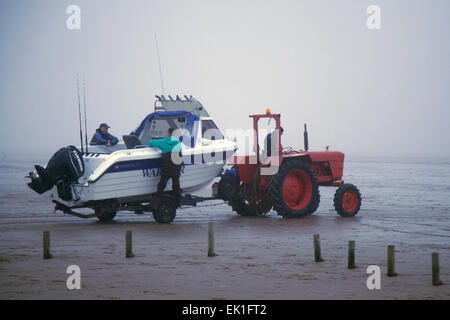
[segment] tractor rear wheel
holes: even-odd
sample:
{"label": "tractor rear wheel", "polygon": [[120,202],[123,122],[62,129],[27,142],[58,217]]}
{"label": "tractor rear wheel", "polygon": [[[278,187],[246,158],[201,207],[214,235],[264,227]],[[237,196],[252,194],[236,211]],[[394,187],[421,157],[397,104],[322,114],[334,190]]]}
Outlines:
{"label": "tractor rear wheel", "polygon": [[117,211],[114,210],[101,207],[102,208],[95,208],[95,213],[97,217],[98,220],[102,222],[108,222],[113,221],[114,217],[115,218]]}
{"label": "tractor rear wheel", "polygon": [[320,201],[319,187],[316,179],[308,164],[298,159],[284,160],[278,173],[273,176],[270,185],[270,197],[272,201],[274,210],[280,215],[286,218],[302,217],[314,213],[318,208]]}
{"label": "tractor rear wheel", "polygon": [[360,209],[362,200],[360,192],[356,186],[352,184],[342,184],[336,191],[334,198],[334,205],[335,209],[340,216],[345,217],[352,217],[356,215]]}

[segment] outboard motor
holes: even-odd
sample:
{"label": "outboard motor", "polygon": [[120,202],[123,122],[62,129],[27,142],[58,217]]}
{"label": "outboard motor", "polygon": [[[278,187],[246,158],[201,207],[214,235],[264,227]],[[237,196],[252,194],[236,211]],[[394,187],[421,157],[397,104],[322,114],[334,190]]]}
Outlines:
{"label": "outboard motor", "polygon": [[82,153],[73,145],[59,149],[51,158],[45,168],[35,164],[36,173],[30,171],[30,177],[32,181],[27,185],[37,193],[41,194],[51,189],[55,185],[57,186],[58,194],[61,199],[68,201],[73,199],[72,195],[71,184],[84,175],[85,167]]}

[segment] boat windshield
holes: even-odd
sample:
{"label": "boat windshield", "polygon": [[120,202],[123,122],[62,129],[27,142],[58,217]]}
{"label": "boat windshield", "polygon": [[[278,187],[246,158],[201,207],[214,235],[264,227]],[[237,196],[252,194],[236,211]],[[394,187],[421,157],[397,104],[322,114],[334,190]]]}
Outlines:
{"label": "boat windshield", "polygon": [[224,137],[216,125],[213,120],[202,120],[202,137],[205,138],[212,140],[222,140],[225,138]]}
{"label": "boat windshield", "polygon": [[173,116],[175,117],[161,117],[155,116],[148,125],[146,125],[144,129],[140,135],[140,139],[143,144],[147,144],[149,140],[157,139],[161,139],[167,136],[167,131],[169,128],[178,129],[186,129],[192,136],[193,127],[193,123],[187,125],[186,117],[183,116],[179,117]]}

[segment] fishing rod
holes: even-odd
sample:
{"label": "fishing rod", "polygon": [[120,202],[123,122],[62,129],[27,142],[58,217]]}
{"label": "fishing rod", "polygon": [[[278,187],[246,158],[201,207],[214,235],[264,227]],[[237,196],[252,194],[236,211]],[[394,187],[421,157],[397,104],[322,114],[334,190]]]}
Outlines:
{"label": "fishing rod", "polygon": [[160,75],[160,79],[162,90],[162,94],[164,95],[165,93],[163,80],[162,71],[160,60],[159,50],[157,38],[157,37],[156,33],[154,36],[156,49],[158,63]]}
{"label": "fishing rod", "polygon": [[83,74],[83,93],[84,107],[84,111],[85,129],[85,138],[86,156],[88,153],[88,139],[87,134],[88,136],[87,129],[87,119],[86,102],[85,85],[85,77]]}
{"label": "fishing rod", "polygon": [[82,124],[81,111],[80,95],[79,82],[79,78],[77,73],[77,89],[78,101],[79,113],[79,117],[80,135],[81,149],[81,153],[84,153],[83,144]]}

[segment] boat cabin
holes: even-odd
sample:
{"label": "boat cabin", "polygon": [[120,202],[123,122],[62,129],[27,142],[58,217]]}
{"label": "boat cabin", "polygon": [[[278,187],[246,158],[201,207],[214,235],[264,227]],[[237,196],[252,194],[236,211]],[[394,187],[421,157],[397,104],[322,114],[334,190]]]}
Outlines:
{"label": "boat cabin", "polygon": [[115,146],[95,145],[89,146],[89,154],[109,154],[119,150],[142,148],[148,147],[149,140],[165,138],[168,128],[181,129],[180,141],[184,144],[186,148],[193,148],[199,145],[204,145],[214,140],[222,140],[225,138],[200,102],[191,97],[187,97],[183,100],[177,96],[177,100],[168,100],[163,96],[157,96],[158,99],[155,103],[155,112],[147,115],[137,128],[128,135],[124,135],[122,140]]}

